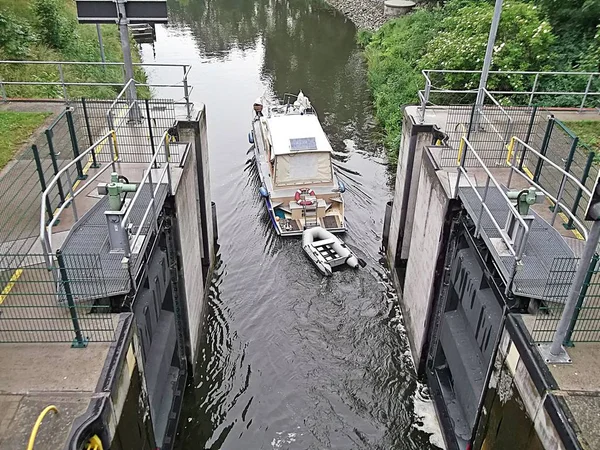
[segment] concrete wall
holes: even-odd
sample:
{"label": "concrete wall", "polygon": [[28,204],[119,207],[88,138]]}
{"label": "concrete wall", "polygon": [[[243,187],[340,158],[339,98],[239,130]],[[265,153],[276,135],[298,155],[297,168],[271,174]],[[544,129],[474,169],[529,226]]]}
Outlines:
{"label": "concrete wall", "polygon": [[389,236],[387,247],[387,258],[391,267],[398,265],[400,259],[404,260],[408,259],[410,248],[413,220],[422,159],[424,150],[427,146],[432,144],[433,136],[433,125],[418,125],[411,113],[412,110],[407,108],[404,115],[395,184],[393,208],[391,216]]}
{"label": "concrete wall", "polygon": [[418,364],[421,359],[425,337],[427,333],[428,323],[433,295],[437,281],[435,275],[438,256],[443,249],[441,243],[449,201],[449,197],[428,154],[422,160],[420,167],[419,182],[416,190],[414,211],[411,230],[411,248],[407,263],[404,287],[401,302],[405,323],[408,333],[414,360]]}
{"label": "concrete wall", "polygon": [[204,291],[205,287],[202,264],[203,246],[202,220],[200,211],[201,199],[198,187],[199,179],[196,167],[198,154],[191,150],[186,159],[183,173],[175,197],[179,243],[178,244],[181,270],[180,275],[185,293],[185,303],[189,333],[190,361],[192,365],[196,359],[196,349],[199,338],[199,333],[204,303]]}
{"label": "concrete wall", "polygon": [[215,233],[211,209],[209,155],[205,109],[202,107],[193,121],[178,123],[181,141],[190,142],[191,148],[184,161],[182,177],[175,196],[175,204],[177,217],[178,243],[180,262],[180,276],[183,284],[189,334],[190,362],[195,369],[198,345],[200,340],[200,329],[204,308],[205,287],[209,283],[210,273],[215,257]]}

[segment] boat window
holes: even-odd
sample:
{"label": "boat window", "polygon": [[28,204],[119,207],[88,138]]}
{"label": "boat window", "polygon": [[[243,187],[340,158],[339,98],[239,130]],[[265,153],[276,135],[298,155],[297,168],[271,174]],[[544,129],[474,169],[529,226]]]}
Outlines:
{"label": "boat window", "polygon": [[329,152],[312,152],[308,153],[297,153],[285,155],[280,155],[276,157],[275,172],[275,182],[276,186],[286,186],[299,185],[313,183],[327,183],[332,182],[332,172],[330,154]]}

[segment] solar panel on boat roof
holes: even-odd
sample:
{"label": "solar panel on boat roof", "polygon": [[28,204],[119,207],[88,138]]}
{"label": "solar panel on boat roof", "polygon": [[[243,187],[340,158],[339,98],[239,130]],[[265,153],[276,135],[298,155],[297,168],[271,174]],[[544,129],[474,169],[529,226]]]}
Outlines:
{"label": "solar panel on boat roof", "polygon": [[307,138],[298,138],[290,139],[290,147],[291,151],[312,150],[317,150],[316,139],[313,137],[309,137]]}

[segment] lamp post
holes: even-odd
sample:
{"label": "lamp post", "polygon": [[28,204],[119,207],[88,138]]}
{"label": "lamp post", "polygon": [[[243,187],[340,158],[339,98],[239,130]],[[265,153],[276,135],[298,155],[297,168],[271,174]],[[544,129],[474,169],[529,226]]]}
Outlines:
{"label": "lamp post", "polygon": [[493,51],[500,19],[503,0],[496,0],[492,22],[490,31],[482,70],[480,80],[475,107],[477,112],[483,105],[484,101],[484,90],[486,89],[489,72],[491,66]]}

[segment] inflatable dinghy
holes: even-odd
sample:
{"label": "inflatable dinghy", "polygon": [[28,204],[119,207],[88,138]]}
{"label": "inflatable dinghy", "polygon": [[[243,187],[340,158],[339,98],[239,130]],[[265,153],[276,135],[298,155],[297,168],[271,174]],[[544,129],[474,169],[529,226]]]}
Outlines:
{"label": "inflatable dinghy", "polygon": [[346,264],[353,268],[359,267],[359,260],[343,241],[328,231],[321,227],[313,227],[303,231],[302,245],[305,252],[323,275],[327,276],[331,276],[334,267]]}

